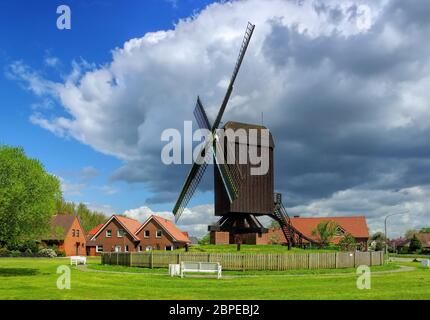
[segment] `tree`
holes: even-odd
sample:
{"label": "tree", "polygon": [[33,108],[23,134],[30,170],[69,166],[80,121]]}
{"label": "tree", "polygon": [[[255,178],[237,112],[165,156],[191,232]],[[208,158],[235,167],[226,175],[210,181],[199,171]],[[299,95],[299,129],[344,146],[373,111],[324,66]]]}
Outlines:
{"label": "tree", "polygon": [[277,220],[272,220],[269,225],[268,227],[273,229],[277,229],[280,228],[279,222],[275,221]]}
{"label": "tree", "polygon": [[430,227],[425,227],[423,228],[418,232],[423,233],[430,233]]}
{"label": "tree", "polygon": [[208,233],[198,241],[199,246],[200,245],[206,245],[210,243],[210,234]]}
{"label": "tree", "polygon": [[377,232],[371,236],[369,242],[370,244],[374,243],[374,246],[372,246],[372,250],[373,249],[376,251],[381,251],[384,249],[385,245],[386,238],[384,233],[380,232]]}
{"label": "tree", "polygon": [[50,219],[55,211],[55,203],[61,196],[60,182],[57,178],[46,172],[42,164],[37,160],[28,158],[25,154],[22,148],[11,147],[0,145],[0,245],[15,246],[22,241],[34,240],[49,231]]}
{"label": "tree", "polygon": [[413,235],[412,239],[410,240],[409,249],[409,253],[414,253],[421,250],[422,249],[422,245],[420,241],[416,236],[417,235]]}
{"label": "tree", "polygon": [[95,211],[90,210],[85,204],[81,203],[77,205],[72,202],[67,202],[63,199],[58,199],[56,206],[57,212],[61,214],[68,214],[75,215],[79,218],[83,228],[86,232],[92,229],[98,225],[104,223],[107,217],[102,213]]}
{"label": "tree", "polygon": [[356,248],[356,242],[354,237],[349,233],[347,233],[339,242],[339,246],[342,251],[354,251]]}
{"label": "tree", "polygon": [[406,231],[405,235],[406,239],[412,239],[415,234],[418,233],[419,233],[419,231],[415,229],[410,229]]}
{"label": "tree", "polygon": [[316,228],[312,231],[312,235],[316,236],[318,237],[318,241],[320,242],[322,246],[328,246],[330,243],[332,239],[336,234],[339,228],[339,224],[334,221],[330,220],[326,221],[323,221],[318,224]]}

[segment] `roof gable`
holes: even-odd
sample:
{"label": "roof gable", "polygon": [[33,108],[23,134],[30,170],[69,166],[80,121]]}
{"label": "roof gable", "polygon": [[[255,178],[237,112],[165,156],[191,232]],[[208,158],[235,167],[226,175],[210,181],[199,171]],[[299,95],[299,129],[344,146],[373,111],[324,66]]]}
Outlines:
{"label": "roof gable", "polygon": [[191,242],[188,237],[188,235],[181,231],[171,220],[163,218],[159,216],[153,215],[151,215],[140,227],[136,232],[136,234],[140,232],[150,221],[154,221],[155,222],[171,236],[174,241],[181,242],[185,242],[189,243]]}
{"label": "roof gable", "polygon": [[57,214],[52,216],[50,222],[51,227],[50,234],[45,238],[47,239],[54,240],[64,240],[66,236],[71,228],[75,220],[76,219],[77,219],[79,224],[80,224],[79,220],[76,215],[66,214]]}
{"label": "roof gable", "polygon": [[124,229],[129,234],[136,240],[139,241],[135,234],[137,230],[140,226],[140,222],[134,219],[116,215],[112,215],[98,230],[91,238],[91,240],[95,240],[98,235],[114,220],[118,222]]}

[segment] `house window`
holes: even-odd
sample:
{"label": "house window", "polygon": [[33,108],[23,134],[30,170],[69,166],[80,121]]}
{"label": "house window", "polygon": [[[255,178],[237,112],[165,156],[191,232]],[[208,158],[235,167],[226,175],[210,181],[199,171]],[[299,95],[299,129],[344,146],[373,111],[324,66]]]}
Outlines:
{"label": "house window", "polygon": [[112,231],[111,230],[107,230],[106,233],[106,237],[111,237],[112,235]]}
{"label": "house window", "polygon": [[119,229],[117,232],[117,237],[123,237],[124,235],[125,234],[123,229]]}
{"label": "house window", "polygon": [[76,237],[79,237],[79,229],[76,229]]}
{"label": "house window", "polygon": [[72,229],[72,237],[75,237],[75,229]]}
{"label": "house window", "polygon": [[117,245],[116,247],[115,245],[115,252],[121,252],[121,246]]}
{"label": "house window", "polygon": [[138,247],[138,252],[141,252],[142,251],[142,247],[140,244]]}
{"label": "house window", "polygon": [[99,253],[103,252],[103,246],[96,246],[96,252]]}
{"label": "house window", "polygon": [[167,251],[172,251],[173,250],[172,246],[166,246],[165,249]]}
{"label": "house window", "polygon": [[129,250],[129,246],[127,245],[125,245],[125,252],[128,252]]}
{"label": "house window", "polygon": [[144,236],[145,238],[149,238],[150,236],[150,231],[149,230],[145,230],[144,232]]}
{"label": "house window", "polygon": [[156,238],[161,238],[162,234],[162,231],[161,230],[157,230],[156,233]]}

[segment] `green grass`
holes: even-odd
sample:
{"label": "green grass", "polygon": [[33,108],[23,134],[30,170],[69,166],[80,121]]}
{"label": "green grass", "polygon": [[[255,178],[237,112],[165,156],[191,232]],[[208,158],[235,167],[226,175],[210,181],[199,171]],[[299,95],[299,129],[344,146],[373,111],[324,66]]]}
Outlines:
{"label": "green grass", "polygon": [[[273,273],[248,277],[229,277],[219,280],[212,277],[200,278],[187,278],[183,279],[149,273],[121,274],[98,272],[84,272],[73,267],[71,273],[71,290],[59,290],[56,286],[57,276],[56,271],[58,266],[68,263],[69,259],[19,258],[0,258],[0,299],[231,299],[235,300],[240,299],[430,299],[430,269],[418,268],[414,271],[377,274],[372,274],[372,290],[360,290],[356,288],[357,276],[350,270],[344,274],[309,274],[301,276],[294,276]],[[97,259],[90,259],[90,267],[94,267],[99,263]],[[419,266],[416,262],[413,266]]]}
{"label": "green grass", "polygon": [[[237,251],[237,245],[196,245],[194,246],[190,246],[189,249],[190,252],[196,252],[219,253],[223,253],[227,252],[234,253],[290,253],[288,254],[297,253],[314,253],[335,252],[338,250],[328,249],[311,249],[291,248],[289,251],[287,246],[277,245],[241,245],[241,250]],[[183,247],[181,250],[182,251],[186,250]]]}
{"label": "green grass", "polygon": [[[259,275],[300,275],[345,274],[352,273],[350,274],[355,274],[356,270],[355,268],[344,268],[342,269],[300,269],[281,271],[259,270],[247,270],[243,271],[223,270],[224,275],[240,276]],[[130,267],[114,265],[102,265],[99,263],[93,263],[88,265],[88,269],[109,272],[117,272],[149,274],[159,274],[168,275],[168,268],[152,268]],[[399,265],[394,263],[388,263],[381,266],[372,266],[370,270],[376,272],[383,271],[389,271],[399,269]]]}
{"label": "green grass", "polygon": [[389,253],[389,257],[409,258],[423,258],[430,259],[430,254],[399,254]]}

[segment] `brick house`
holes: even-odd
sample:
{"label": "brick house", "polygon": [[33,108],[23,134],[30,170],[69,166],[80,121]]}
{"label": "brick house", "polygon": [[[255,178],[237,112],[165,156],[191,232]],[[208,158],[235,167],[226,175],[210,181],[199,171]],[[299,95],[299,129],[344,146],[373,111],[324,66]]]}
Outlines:
{"label": "brick house", "polygon": [[[295,228],[309,238],[317,240],[317,236],[312,235],[312,231],[316,228],[318,224],[324,221],[335,221],[339,226],[338,234],[332,238],[332,243],[337,245],[345,234],[350,233],[354,238],[358,246],[357,246],[359,250],[367,250],[367,244],[369,237],[369,232],[365,216],[351,216],[349,217],[308,217],[310,218],[295,217],[291,218],[291,222],[294,227]],[[266,234],[259,234],[255,233],[242,235],[242,243],[247,244],[269,244],[273,243],[286,244],[286,239],[281,229],[277,228],[270,228]],[[234,240],[228,232],[216,232],[215,234],[211,234],[211,243],[222,244],[234,243]],[[304,240],[304,245],[309,245],[308,241]]]}
{"label": "brick house", "polygon": [[172,250],[183,247],[187,244],[191,243],[188,236],[188,233],[180,231],[172,221],[158,216],[152,215],[143,223],[136,233],[140,239],[140,244],[143,250]]}
{"label": "brick house", "polygon": [[56,214],[51,219],[51,229],[50,234],[41,242],[48,246],[57,246],[59,250],[65,252],[66,256],[79,255],[86,255],[86,239],[84,230],[77,216],[66,214]]}
{"label": "brick house", "polygon": [[102,225],[91,230],[87,236],[88,241],[86,251],[88,255],[96,255],[102,252],[137,252],[147,250],[171,250],[182,247],[190,243],[187,234],[182,232],[174,225],[172,221],[153,215],[151,216],[142,224],[137,220],[117,215],[113,215]]}

